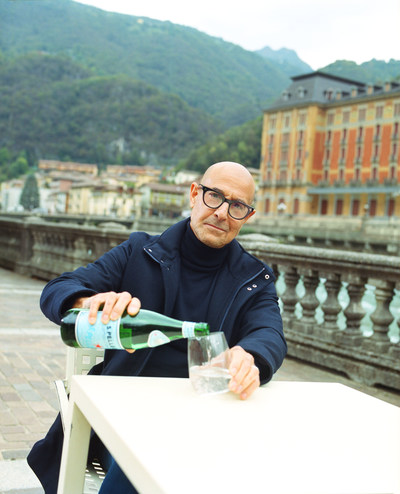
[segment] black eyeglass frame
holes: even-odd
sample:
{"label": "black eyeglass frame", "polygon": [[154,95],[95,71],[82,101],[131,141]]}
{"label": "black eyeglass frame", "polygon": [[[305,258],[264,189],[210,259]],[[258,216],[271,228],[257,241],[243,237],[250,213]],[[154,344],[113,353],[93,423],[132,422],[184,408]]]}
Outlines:
{"label": "black eyeglass frame", "polygon": [[[209,208],[215,210],[222,206],[225,202],[228,203],[228,213],[230,217],[236,220],[242,220],[249,216],[255,209],[254,207],[250,206],[243,202],[239,200],[230,200],[226,198],[222,193],[217,190],[208,187],[201,184],[199,184],[203,191],[203,203]],[[232,215],[230,211],[231,205],[235,203],[239,203],[247,208],[247,213],[242,218],[237,218]],[[205,192],[211,191],[221,197],[221,203],[217,206],[213,207],[208,205],[205,200]]]}

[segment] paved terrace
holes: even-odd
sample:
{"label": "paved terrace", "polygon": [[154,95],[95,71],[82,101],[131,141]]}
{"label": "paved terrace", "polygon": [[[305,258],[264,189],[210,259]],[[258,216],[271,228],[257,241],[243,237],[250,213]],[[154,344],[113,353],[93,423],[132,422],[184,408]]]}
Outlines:
{"label": "paved terrace", "polygon": [[[57,401],[53,381],[64,376],[66,348],[61,341],[57,327],[43,316],[39,308],[39,297],[45,283],[40,280],[28,278],[0,268],[0,465],[0,494],[38,494],[43,492],[37,480],[27,466],[25,459],[33,443],[44,436],[57,413]],[[400,393],[370,387],[353,382],[339,375],[287,358],[274,379],[284,380],[340,382],[393,404],[400,406]]]}

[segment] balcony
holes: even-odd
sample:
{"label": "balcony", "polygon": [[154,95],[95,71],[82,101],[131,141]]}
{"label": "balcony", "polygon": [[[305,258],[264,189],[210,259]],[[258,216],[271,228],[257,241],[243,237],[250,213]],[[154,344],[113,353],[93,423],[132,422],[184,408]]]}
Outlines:
{"label": "balcony", "polygon": [[397,178],[385,178],[384,181],[384,185],[393,186],[395,186],[399,184],[399,182]]}

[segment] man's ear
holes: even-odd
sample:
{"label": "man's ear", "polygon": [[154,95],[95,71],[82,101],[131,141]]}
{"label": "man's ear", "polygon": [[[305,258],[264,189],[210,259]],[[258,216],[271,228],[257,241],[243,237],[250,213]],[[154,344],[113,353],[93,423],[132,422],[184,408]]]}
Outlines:
{"label": "man's ear", "polygon": [[190,192],[190,207],[193,208],[195,201],[195,199],[198,194],[198,184],[195,182],[194,181],[191,185]]}
{"label": "man's ear", "polygon": [[245,219],[245,223],[246,222],[250,219],[249,218],[253,216],[256,212],[254,209]]}

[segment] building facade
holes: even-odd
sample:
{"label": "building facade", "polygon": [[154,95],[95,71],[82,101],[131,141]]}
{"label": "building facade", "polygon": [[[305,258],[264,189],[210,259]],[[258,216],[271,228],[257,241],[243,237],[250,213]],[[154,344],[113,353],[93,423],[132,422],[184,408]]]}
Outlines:
{"label": "building facade", "polygon": [[259,211],[271,215],[279,214],[308,215],[359,216],[363,215],[388,217],[400,214],[400,83],[389,82],[380,87],[318,72],[292,77],[292,83],[282,94],[278,100],[264,111],[262,139],[261,175],[257,206]]}

